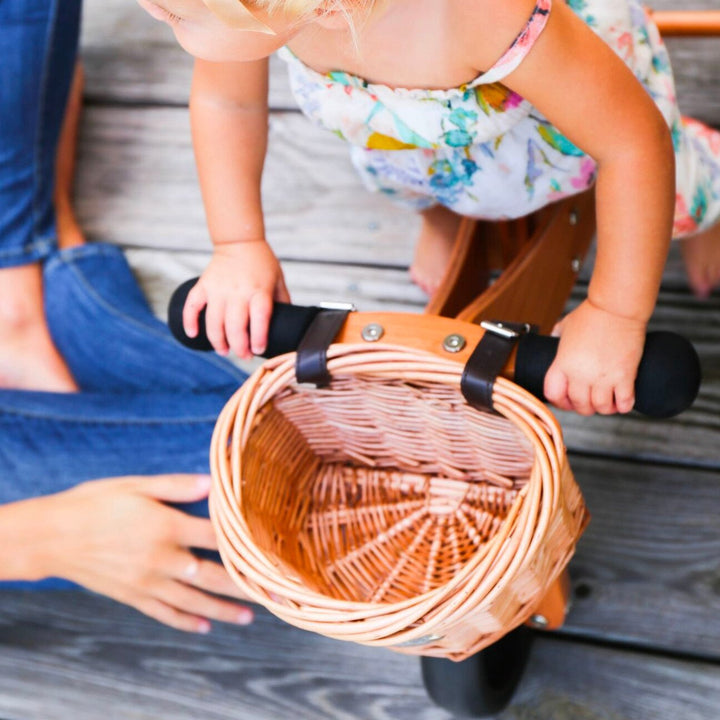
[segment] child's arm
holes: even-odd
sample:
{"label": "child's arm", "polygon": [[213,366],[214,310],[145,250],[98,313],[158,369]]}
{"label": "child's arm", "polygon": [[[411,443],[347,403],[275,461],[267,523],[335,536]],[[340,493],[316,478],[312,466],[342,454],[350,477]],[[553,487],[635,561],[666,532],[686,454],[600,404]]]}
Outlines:
{"label": "child's arm", "polygon": [[264,351],[273,300],[289,300],[279,264],[265,238],[260,186],[267,143],[268,106],[267,102],[268,63],[266,59],[239,63],[218,63],[196,60],[191,92],[190,107],[193,141],[208,226],[214,249],[211,261],[187,299],[183,316],[185,331],[191,336],[197,335],[197,314],[206,306],[207,335],[215,349],[224,355],[230,347],[240,357],[249,358],[251,349],[256,354]]}
{"label": "child's arm", "polygon": [[[549,400],[563,409],[572,409],[582,414],[628,412],[634,404],[634,381],[642,352],[646,326],[655,304],[671,235],[674,206],[674,156],[671,137],[665,122],[650,97],[623,62],[561,0],[555,0],[546,28],[519,67],[502,82],[532,102],[557,128],[598,163],[597,198],[597,257],[586,300],[560,323],[561,340],[558,355],[546,377],[545,392]],[[530,12],[532,1],[518,0],[524,11]]]}

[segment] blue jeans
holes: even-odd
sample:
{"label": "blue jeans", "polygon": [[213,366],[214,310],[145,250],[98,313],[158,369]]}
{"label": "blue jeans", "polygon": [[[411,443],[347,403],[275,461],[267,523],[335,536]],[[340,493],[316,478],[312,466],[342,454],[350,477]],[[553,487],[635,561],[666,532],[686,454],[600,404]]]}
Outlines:
{"label": "blue jeans", "polygon": [[0,267],[19,265],[49,257],[55,246],[55,225],[52,204],[56,147],[76,57],[82,0],[0,0]]}
{"label": "blue jeans", "polygon": [[[95,243],[55,253],[45,264],[46,311],[52,335],[83,392],[72,394],[0,390],[0,504],[61,491],[84,481],[106,477],[179,472],[208,472],[209,445],[214,423],[226,400],[247,376],[229,362],[213,354],[201,354],[185,349],[172,338],[166,326],[152,315],[119,248]],[[195,514],[207,515],[206,502],[184,508]]]}
{"label": "blue jeans", "polygon": [[[245,374],[218,356],[193,353],[176,343],[165,326],[153,316],[119,248],[98,243],[58,253],[53,204],[56,147],[76,58],[82,0],[0,0],[0,268],[43,261],[45,309],[51,334],[82,392],[74,394],[0,390],[0,504],[58,492],[84,481],[106,477],[179,472],[208,472],[209,443],[215,420],[226,399],[245,380]],[[207,515],[207,503],[198,503],[187,511]]]}

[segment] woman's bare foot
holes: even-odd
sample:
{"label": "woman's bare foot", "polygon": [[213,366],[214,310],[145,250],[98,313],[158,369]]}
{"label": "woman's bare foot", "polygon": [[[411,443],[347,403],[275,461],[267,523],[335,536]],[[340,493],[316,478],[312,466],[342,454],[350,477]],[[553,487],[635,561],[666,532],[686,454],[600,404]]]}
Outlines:
{"label": "woman's bare foot", "polygon": [[417,242],[413,261],[410,267],[410,277],[428,296],[432,296],[438,288],[444,275],[451,257],[457,231],[461,221],[461,217],[443,206],[436,206],[422,212],[423,221],[419,238]]}
{"label": "woman's bare foot", "polygon": [[[42,267],[38,262],[27,265],[0,269],[0,388],[62,392],[78,391],[78,387],[65,362],[52,341],[44,313],[43,298]],[[84,238],[75,217],[71,201],[74,175],[78,125],[82,100],[82,69],[78,64],[76,71],[59,140],[56,170],[56,186],[54,198],[59,247],[64,248],[84,244]]]}
{"label": "woman's bare foot", "polygon": [[684,260],[690,286],[696,295],[704,298],[709,296],[713,290],[720,285],[720,222],[705,232],[681,240]]}
{"label": "woman's bare foot", "polygon": [[58,392],[74,392],[78,388],[67,366],[52,341],[44,314],[42,288],[42,269],[39,263],[0,269],[0,387],[16,389]]}

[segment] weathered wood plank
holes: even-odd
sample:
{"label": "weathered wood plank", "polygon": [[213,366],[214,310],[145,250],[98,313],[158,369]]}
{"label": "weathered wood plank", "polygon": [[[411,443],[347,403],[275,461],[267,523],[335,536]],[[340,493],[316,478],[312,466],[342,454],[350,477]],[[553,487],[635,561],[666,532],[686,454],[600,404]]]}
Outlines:
{"label": "weathered wood plank", "polygon": [[[83,52],[87,68],[87,95],[94,102],[113,103],[186,104],[192,60],[176,43],[169,29],[151,19],[134,3],[123,0],[85,0]],[[716,59],[720,53],[720,39],[675,39],[667,41],[677,81],[679,102],[685,113],[715,124],[720,124],[720,95],[717,91]],[[274,109],[296,108],[288,86],[283,63],[273,60],[270,103]],[[717,9],[716,0],[652,0],[649,5],[657,9]]]}
{"label": "weathered wood plank", "polygon": [[[0,609],[0,714],[24,720],[94,720],[101,716],[111,719],[194,720],[200,716],[209,720],[291,720],[443,720],[450,715],[431,705],[423,690],[416,658],[330,640],[296,630],[259,610],[255,625],[241,629],[221,625],[207,637],[188,636],[160,626],[108,600],[80,593],[3,594]],[[678,720],[714,720],[720,700],[720,669],[716,664],[682,661],[541,637],[536,642],[530,664],[511,707],[500,716],[503,720]]]}
{"label": "weathered wood plank", "polygon": [[711,657],[720,662],[720,626],[707,620],[720,612],[720,503],[720,472],[692,470],[676,466],[664,467],[650,464],[628,463],[571,455],[571,466],[584,494],[592,518],[570,565],[575,589],[574,603],[563,632],[692,655]]}
{"label": "weathered wood plank", "polygon": [[[210,248],[195,170],[186,110],[167,108],[87,108],[81,131],[77,202],[79,217],[90,237],[128,246],[197,250]],[[293,113],[276,113],[271,120],[271,145],[264,174],[263,193],[268,238],[281,259],[348,262],[407,268],[411,258],[419,222],[416,213],[396,208],[386,198],[366,192],[351,166],[344,143]]]}

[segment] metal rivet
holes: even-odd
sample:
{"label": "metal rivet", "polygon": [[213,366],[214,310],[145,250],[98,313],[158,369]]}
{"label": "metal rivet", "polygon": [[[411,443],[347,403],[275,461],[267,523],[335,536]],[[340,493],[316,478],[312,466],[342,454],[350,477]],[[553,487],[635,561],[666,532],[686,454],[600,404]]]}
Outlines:
{"label": "metal rivet", "polygon": [[375,342],[381,339],[384,334],[384,328],[379,324],[375,323],[371,323],[362,328],[361,335],[364,340],[368,342]]}
{"label": "metal rivet", "polygon": [[444,339],[442,345],[444,350],[451,353],[456,353],[462,350],[466,344],[466,339],[462,335],[456,334],[451,334]]}
{"label": "metal rivet", "polygon": [[574,273],[579,273],[582,268],[582,259],[578,257],[576,257],[572,259],[571,264],[571,268]]}
{"label": "metal rivet", "polygon": [[576,210],[572,210],[569,214],[569,224],[573,226],[577,225],[577,224],[579,220],[579,215]]}
{"label": "metal rivet", "polygon": [[544,615],[536,614],[531,616],[529,621],[532,626],[540,629],[548,628],[549,622],[548,620]]}

